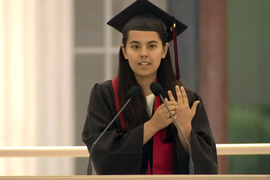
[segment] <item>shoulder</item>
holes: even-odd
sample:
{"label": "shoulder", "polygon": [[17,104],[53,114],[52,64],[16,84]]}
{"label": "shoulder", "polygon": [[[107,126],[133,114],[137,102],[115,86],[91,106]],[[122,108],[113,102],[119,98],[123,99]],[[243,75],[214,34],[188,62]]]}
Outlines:
{"label": "shoulder", "polygon": [[108,80],[102,83],[96,83],[92,89],[92,91],[102,92],[106,92],[110,90],[112,90],[112,80]]}
{"label": "shoulder", "polygon": [[114,97],[114,93],[112,85],[112,80],[108,80],[102,83],[96,83],[93,87],[91,93],[91,97],[102,97],[104,99],[108,99],[112,98],[113,95]]}
{"label": "shoulder", "polygon": [[190,102],[191,101],[194,102],[194,101],[199,100],[201,101],[202,99],[198,93],[185,87],[184,87],[188,98]]}
{"label": "shoulder", "polygon": [[112,80],[107,80],[107,81],[100,83],[96,83],[94,87],[105,88],[112,87]]}
{"label": "shoulder", "polygon": [[96,83],[93,87],[91,91],[90,97],[89,100],[89,108],[94,107],[92,106],[98,107],[98,105],[102,105],[103,107],[107,106],[111,108],[114,107],[115,102],[115,98],[114,91],[112,86],[112,82],[113,81],[109,80],[102,83]]}
{"label": "shoulder", "polygon": [[178,87],[183,86],[187,95],[189,102],[195,102],[196,100],[200,100],[200,101],[202,100],[199,94],[190,88],[190,86],[189,86],[185,83],[181,82],[183,81],[181,80],[182,81],[178,80],[176,81],[176,85],[180,86]]}

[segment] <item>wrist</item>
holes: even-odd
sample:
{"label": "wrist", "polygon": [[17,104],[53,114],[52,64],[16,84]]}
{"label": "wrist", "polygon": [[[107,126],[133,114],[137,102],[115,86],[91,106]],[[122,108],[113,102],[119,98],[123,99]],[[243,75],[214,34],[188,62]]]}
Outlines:
{"label": "wrist", "polygon": [[154,134],[159,130],[155,125],[155,122],[154,124],[151,118],[149,121],[145,122],[144,127],[145,125],[145,128],[149,133]]}
{"label": "wrist", "polygon": [[[191,123],[190,125],[180,126],[180,128],[184,135],[188,135],[191,134],[192,128]],[[182,135],[181,134],[178,129],[178,135]]]}

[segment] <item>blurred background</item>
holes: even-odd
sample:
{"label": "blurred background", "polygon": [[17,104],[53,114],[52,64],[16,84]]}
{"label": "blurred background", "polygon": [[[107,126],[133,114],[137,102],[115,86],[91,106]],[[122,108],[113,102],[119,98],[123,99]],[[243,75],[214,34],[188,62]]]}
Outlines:
{"label": "blurred background", "polygon": [[[121,34],[112,28],[106,25],[107,21],[134,1],[130,0],[0,0],[0,146],[82,146],[81,134],[86,115],[86,110],[91,90],[95,83],[99,83],[112,78],[116,75],[118,63],[118,52],[121,42]],[[178,37],[178,47],[181,75],[181,80],[190,88],[196,91],[202,96],[216,143],[261,143],[270,142],[270,101],[269,90],[270,44],[270,0],[149,0],[190,27]],[[85,175],[88,163],[88,158],[0,158],[0,175]],[[270,155],[239,156],[219,156],[219,174],[269,174]]]}

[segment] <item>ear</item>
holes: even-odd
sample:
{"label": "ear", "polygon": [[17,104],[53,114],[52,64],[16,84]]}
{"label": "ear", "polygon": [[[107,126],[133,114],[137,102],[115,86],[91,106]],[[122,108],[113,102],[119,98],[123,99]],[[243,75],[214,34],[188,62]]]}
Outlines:
{"label": "ear", "polygon": [[168,51],[169,43],[167,42],[163,48],[162,57],[163,60],[165,58]]}
{"label": "ear", "polygon": [[127,58],[126,47],[125,49],[124,44],[121,44],[121,49],[125,59],[129,59]]}

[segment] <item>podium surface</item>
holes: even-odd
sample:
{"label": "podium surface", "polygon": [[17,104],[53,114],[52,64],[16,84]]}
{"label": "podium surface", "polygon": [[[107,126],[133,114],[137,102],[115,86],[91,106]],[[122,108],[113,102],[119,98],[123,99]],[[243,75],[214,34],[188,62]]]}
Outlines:
{"label": "podium surface", "polygon": [[0,176],[0,179],[11,180],[20,180],[18,179],[25,180],[65,180],[63,179],[70,180],[78,180],[82,179],[87,180],[85,179],[94,180],[134,180],[138,179],[139,180],[270,180],[270,175],[101,175],[83,176],[77,175],[79,176]]}

